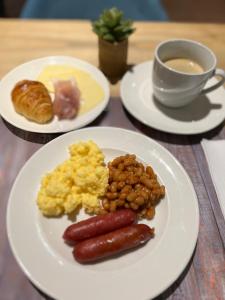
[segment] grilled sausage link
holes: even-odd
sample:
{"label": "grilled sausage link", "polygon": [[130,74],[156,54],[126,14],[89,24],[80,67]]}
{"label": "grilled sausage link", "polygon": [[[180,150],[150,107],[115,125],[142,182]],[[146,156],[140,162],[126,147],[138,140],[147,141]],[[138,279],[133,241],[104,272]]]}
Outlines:
{"label": "grilled sausage link", "polygon": [[122,209],[115,212],[104,214],[106,215],[101,215],[89,218],[89,219],[70,225],[65,231],[63,235],[64,240],[72,244],[80,241],[85,239],[101,235],[132,224],[136,222],[137,218],[136,214],[130,209]]}
{"label": "grilled sausage link", "polygon": [[114,231],[100,236],[88,239],[77,244],[73,251],[74,258],[80,263],[84,263],[93,262],[113,255],[118,254],[126,250],[134,248],[146,242],[154,236],[154,231],[155,230],[144,224],[134,224]]}

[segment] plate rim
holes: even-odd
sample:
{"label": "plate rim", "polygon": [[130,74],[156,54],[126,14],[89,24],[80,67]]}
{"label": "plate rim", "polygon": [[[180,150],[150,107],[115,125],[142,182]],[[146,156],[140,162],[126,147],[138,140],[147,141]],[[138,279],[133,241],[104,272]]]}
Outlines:
{"label": "plate rim", "polygon": [[[6,121],[10,124],[17,128],[28,132],[37,133],[44,134],[42,133],[51,134],[64,133],[78,129],[82,128],[94,121],[100,114],[104,111],[108,104],[110,99],[110,88],[108,79],[106,77],[102,71],[96,66],[89,62],[79,58],[71,56],[61,55],[52,55],[48,56],[44,56],[32,59],[28,61],[26,61],[16,66],[12,69],[10,70],[1,78],[0,83],[0,90],[2,87],[2,82],[4,85],[4,81],[16,71],[21,67],[28,65],[34,62],[35,63],[39,61],[45,60],[58,59],[70,59],[74,61],[91,67],[95,69],[100,75],[105,82],[106,91],[104,88],[104,100],[91,110],[86,113],[87,114],[91,113],[92,112],[100,106],[99,111],[97,112],[87,120],[83,121],[81,124],[69,129],[58,128],[54,130],[49,129],[41,130],[34,128],[27,128],[26,126],[20,125],[18,127],[17,123],[10,119],[6,117],[5,117],[0,108],[0,116]],[[26,120],[27,121],[32,123],[32,121]]]}
{"label": "plate rim", "polygon": [[[220,125],[225,119],[225,107],[224,110],[224,116],[223,120],[216,124],[214,126],[207,129],[198,129],[193,132],[193,130],[181,130],[179,131],[173,130],[164,126],[158,126],[154,124],[150,124],[138,115],[130,108],[128,102],[130,101],[125,100],[124,92],[125,81],[127,80],[127,76],[129,76],[129,69],[123,76],[123,77],[120,84],[120,94],[122,102],[127,111],[137,120],[143,124],[151,128],[164,132],[172,134],[183,135],[195,135],[205,133],[210,131],[214,129]],[[153,64],[153,58],[149,60],[145,61],[135,65],[134,68],[136,68],[149,64]],[[224,91],[225,93],[225,88]]]}
{"label": "plate rim", "polygon": [[121,130],[125,133],[130,133],[136,135],[141,135],[145,138],[149,140],[163,151],[169,156],[181,171],[187,181],[192,193],[192,197],[195,201],[193,202],[195,207],[196,217],[196,226],[195,235],[192,240],[191,251],[186,257],[185,262],[183,266],[173,278],[159,291],[150,297],[156,297],[162,293],[174,283],[180,276],[187,266],[192,256],[196,246],[198,238],[199,230],[199,223],[200,219],[199,210],[198,198],[194,188],[194,186],[189,175],[182,165],[174,155],[166,148],[158,142],[142,133],[119,127],[111,127],[105,126],[100,127],[94,126],[96,127],[90,127],[68,132],[52,140],[43,146],[39,149],[27,160],[18,173],[14,182],[11,189],[9,196],[7,205],[6,222],[7,235],[11,250],[17,263],[21,269],[27,277],[36,287],[42,291],[47,295],[57,300],[61,300],[52,290],[50,291],[46,286],[42,284],[32,276],[32,272],[28,270],[24,263],[17,254],[16,247],[12,239],[10,232],[10,207],[12,204],[11,196],[13,193],[17,183],[19,180],[24,170],[33,158],[34,156],[38,156],[40,152],[44,151],[44,148],[48,147],[48,145],[56,140],[64,139],[64,135],[71,135],[75,134],[79,131],[98,130]]}

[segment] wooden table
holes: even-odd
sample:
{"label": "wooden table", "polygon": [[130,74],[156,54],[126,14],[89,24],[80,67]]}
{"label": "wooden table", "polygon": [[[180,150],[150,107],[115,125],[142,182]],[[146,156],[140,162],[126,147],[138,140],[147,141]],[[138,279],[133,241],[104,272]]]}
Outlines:
{"label": "wooden table", "polygon": [[[117,126],[140,132],[156,140],[170,151],[182,164],[191,178],[197,194],[200,208],[200,231],[197,246],[192,258],[185,270],[174,284],[156,299],[189,299],[220,300],[225,299],[225,262],[224,258],[225,238],[225,222],[221,212],[202,149],[199,143],[203,137],[210,139],[225,139],[225,133],[224,124],[205,134],[194,136],[182,136],[163,133],[145,126],[140,123],[128,114],[122,106],[119,96],[119,84],[111,85],[111,98],[108,109],[89,126]],[[90,22],[80,21],[34,21],[0,20],[0,77],[17,65],[34,58],[50,55],[71,55],[88,61],[97,66],[97,38],[91,31]],[[0,224],[0,300],[38,300],[47,298],[32,285],[19,268],[11,252],[6,235],[6,210],[9,193],[18,172],[31,155],[45,143],[57,135],[34,134],[17,129],[1,119],[0,124]],[[214,50],[218,58],[218,66],[225,68],[225,25],[205,24],[140,23],[136,23],[137,32],[130,38],[129,63],[135,64],[152,58],[155,46],[161,41],[170,38],[185,38],[194,39],[204,43]]]}

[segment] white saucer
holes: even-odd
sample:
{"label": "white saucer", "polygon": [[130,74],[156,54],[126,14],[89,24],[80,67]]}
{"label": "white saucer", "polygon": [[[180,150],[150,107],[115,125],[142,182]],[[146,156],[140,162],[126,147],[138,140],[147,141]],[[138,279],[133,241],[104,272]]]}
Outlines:
{"label": "white saucer", "polygon": [[[180,108],[167,108],[154,99],[152,88],[151,76],[153,64],[153,61],[147,61],[136,66],[125,74],[122,80],[120,89],[122,101],[128,112],[141,122],[146,125],[165,132],[180,134],[197,134],[209,131],[219,125],[225,118],[225,89],[221,87],[210,93],[205,96],[203,95],[187,106]],[[216,82],[216,78],[211,78],[207,84],[209,86]]]}

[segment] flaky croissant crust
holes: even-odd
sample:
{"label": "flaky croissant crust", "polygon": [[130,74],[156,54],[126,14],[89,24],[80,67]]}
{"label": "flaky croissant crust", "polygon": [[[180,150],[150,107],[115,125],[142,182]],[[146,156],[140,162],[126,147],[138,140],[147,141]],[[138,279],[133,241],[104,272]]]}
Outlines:
{"label": "flaky croissant crust", "polygon": [[41,82],[28,80],[22,80],[16,84],[11,93],[12,99],[13,104],[16,112],[24,116],[28,119],[38,123],[46,123],[53,118],[53,105],[50,96],[46,87]]}

